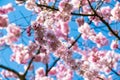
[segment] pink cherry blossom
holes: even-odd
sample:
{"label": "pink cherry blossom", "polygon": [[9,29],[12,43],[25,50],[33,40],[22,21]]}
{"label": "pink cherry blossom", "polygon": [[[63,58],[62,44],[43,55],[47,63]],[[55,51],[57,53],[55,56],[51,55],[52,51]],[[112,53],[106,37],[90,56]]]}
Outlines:
{"label": "pink cherry blossom", "polygon": [[13,78],[17,78],[18,76],[12,72],[6,70],[2,70],[2,72],[0,73],[3,77],[8,78],[9,77]]}
{"label": "pink cherry blossom", "polygon": [[70,2],[73,6],[74,9],[78,9],[80,5],[80,1],[78,0],[71,0],[71,2]]}
{"label": "pink cherry blossom", "polygon": [[0,29],[5,28],[8,26],[8,18],[9,17],[5,16],[0,15]]}
{"label": "pink cherry blossom", "polygon": [[36,55],[34,61],[37,62],[41,62],[45,64],[49,62],[49,56],[48,55],[44,53],[40,53],[39,55]]}
{"label": "pink cherry blossom", "polygon": [[45,72],[43,68],[41,67],[37,69],[35,73],[36,73],[36,77],[41,77],[45,76]]}
{"label": "pink cherry blossom", "polygon": [[111,0],[102,0],[105,2],[109,3]]}
{"label": "pink cherry blossom", "polygon": [[[5,71],[1,71],[2,78],[15,78],[15,80],[19,78],[33,80],[54,80],[53,76],[58,80],[73,80],[75,76],[74,77],[74,73],[77,73],[77,76],[82,76],[86,80],[101,80],[99,79],[107,80],[111,80],[113,79],[112,75],[108,75],[112,72],[119,76],[119,65],[118,63],[120,59],[120,55],[116,49],[119,49],[119,42],[120,38],[119,34],[120,30],[119,31],[120,11],[120,4],[118,1],[114,1],[115,2],[112,6],[110,5],[113,1],[107,0],[15,0],[18,5],[22,5],[28,12],[29,9],[34,17],[30,16],[31,19],[30,24],[23,26],[24,25],[17,26],[18,22],[24,18],[27,22],[28,15],[18,16],[17,25],[15,20],[12,24],[10,19],[9,21],[9,16],[11,16],[10,12],[14,13],[20,6],[15,5],[14,9],[11,3],[0,7],[0,33],[4,32],[0,37],[0,51],[6,46],[10,48],[12,54],[10,56],[10,61],[15,63],[21,66],[24,70],[21,75],[21,69],[15,72],[14,69],[10,69],[9,66],[2,67],[2,59],[1,61],[0,68],[6,69]],[[104,33],[103,29],[104,29],[111,33],[111,37]],[[21,38],[26,38],[25,40],[26,44],[22,42]],[[74,30],[79,30],[74,33],[71,27],[75,28]],[[43,65],[39,65],[39,63],[42,64]],[[24,33],[25,29],[26,33]],[[75,36],[80,35],[77,37]]]}
{"label": "pink cherry blossom", "polygon": [[2,37],[1,39],[0,37],[0,46],[2,46],[6,43],[5,42],[6,37]]}
{"label": "pink cherry blossom", "polygon": [[105,20],[110,20],[111,14],[111,10],[110,6],[105,6],[107,7],[102,7],[101,10],[102,16],[103,16]]}
{"label": "pink cherry blossom", "polygon": [[16,3],[19,4],[19,5],[24,3],[24,1],[22,0],[15,0]]}
{"label": "pink cherry blossom", "polygon": [[45,2],[48,4],[51,2],[55,2],[55,0],[46,0]]}
{"label": "pink cherry blossom", "polygon": [[114,50],[118,48],[118,42],[114,40],[113,39],[110,47],[113,51]]}
{"label": "pink cherry blossom", "polygon": [[71,12],[73,8],[71,4],[67,2],[69,2],[70,1],[66,1],[62,0],[59,4],[59,10],[61,11],[70,13]]}
{"label": "pink cherry blossom", "polygon": [[[89,19],[92,20],[95,25],[97,25],[101,22],[99,18],[95,16],[90,16]],[[96,12],[101,16],[101,12],[99,11]]]}
{"label": "pink cherry blossom", "polygon": [[57,70],[55,71],[57,71],[57,75],[55,76],[57,76],[57,80],[72,80],[73,74],[72,70],[64,66],[64,64],[60,64],[57,66]]}
{"label": "pink cherry blossom", "polygon": [[19,27],[14,24],[9,24],[7,28],[8,35],[9,34],[16,36],[14,37],[19,37],[21,33],[21,31],[20,27]]}
{"label": "pink cherry blossom", "polygon": [[49,75],[53,75],[57,74],[57,73],[56,69],[58,68],[54,67],[49,71]]}
{"label": "pink cherry blossom", "polygon": [[[26,64],[27,63],[30,58],[31,60],[31,56],[32,57],[34,52],[36,48],[35,47],[37,46],[33,45],[32,46],[31,48],[29,44],[29,46],[25,46],[21,44],[18,45],[14,44],[15,45],[11,45],[11,47],[13,51],[13,53],[11,57],[11,60],[16,62],[20,64]],[[24,57],[23,58],[23,56],[24,56]]]}
{"label": "pink cherry blossom", "polygon": [[61,31],[64,35],[68,35],[69,29],[69,27],[68,22],[61,22]]}
{"label": "pink cherry blossom", "polygon": [[85,5],[84,7],[83,5],[83,13],[87,14],[91,14],[92,12],[92,11],[89,6]]}
{"label": "pink cherry blossom", "polygon": [[10,45],[18,40],[18,38],[12,34],[8,34],[10,35],[6,35],[5,38],[6,38],[5,41],[6,44]]}
{"label": "pink cherry blossom", "polygon": [[0,14],[6,14],[14,10],[14,9],[11,3],[8,4],[1,7],[0,8]]}
{"label": "pink cherry blossom", "polygon": [[97,48],[98,46],[99,48],[108,44],[108,39],[100,32],[92,39],[94,43],[95,42],[97,44]]}
{"label": "pink cherry blossom", "polygon": [[[89,37],[94,36],[96,35],[94,31],[91,29],[90,30],[90,26],[86,23],[85,23],[79,27],[78,30],[81,34],[82,32],[82,38],[85,40],[87,40]],[[89,33],[88,34],[88,32],[89,32]]]}
{"label": "pink cherry blossom", "polygon": [[119,15],[120,11],[120,3],[116,3],[115,7],[111,10],[112,17],[110,18],[113,20],[120,20],[120,13]]}
{"label": "pink cherry blossom", "polygon": [[82,18],[77,18],[76,21],[79,27],[84,24],[84,19]]}
{"label": "pink cherry blossom", "polygon": [[25,6],[26,9],[30,10],[34,10],[35,6],[36,6],[35,1],[36,0],[27,0]]}
{"label": "pink cherry blossom", "polygon": [[30,35],[31,37],[31,26],[29,26],[26,31],[29,37]]}
{"label": "pink cherry blossom", "polygon": [[40,55],[35,55],[35,57],[34,61],[37,62],[41,62],[42,60],[41,59],[41,55],[39,54]]}
{"label": "pink cherry blossom", "polygon": [[36,77],[35,80],[54,80],[54,79],[50,77],[45,76],[43,77]]}
{"label": "pink cherry blossom", "polygon": [[[22,45],[15,45],[15,44],[10,47],[13,49],[13,53],[11,57],[11,61],[15,61],[19,64],[26,64],[29,59],[30,59],[30,55],[26,53],[28,52],[27,47],[25,47],[25,46],[21,44]],[[23,58],[23,56],[24,56],[24,57]]]}
{"label": "pink cherry blossom", "polygon": [[81,33],[88,33],[86,32],[90,31],[90,26],[86,23],[83,24],[83,25],[78,28],[78,31]]}
{"label": "pink cherry blossom", "polygon": [[[70,58],[71,58],[72,54],[72,51],[68,49],[67,50],[67,46],[66,48],[63,44],[63,47],[62,45],[55,51],[54,55],[63,59],[66,60]],[[66,55],[66,56],[65,57],[65,55]]]}

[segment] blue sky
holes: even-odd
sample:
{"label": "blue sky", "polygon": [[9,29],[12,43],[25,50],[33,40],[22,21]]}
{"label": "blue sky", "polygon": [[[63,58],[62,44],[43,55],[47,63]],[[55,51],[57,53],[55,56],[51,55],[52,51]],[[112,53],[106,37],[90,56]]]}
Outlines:
{"label": "blue sky", "polygon": [[[16,9],[16,10],[10,13],[9,14],[9,22],[12,23],[16,23],[16,24],[21,26],[21,28],[25,28],[29,26],[27,25],[29,25],[31,21],[35,19],[35,15],[32,16],[31,17],[32,13],[24,8],[24,6],[16,6],[15,2],[13,1],[15,0],[0,0],[0,6],[2,6],[10,2],[11,3],[13,3],[13,5]],[[19,72],[20,70],[20,72],[24,71],[23,66],[21,65],[19,65],[13,62],[10,62],[9,59],[12,52],[10,48],[8,47],[10,46],[5,47],[7,46],[3,47],[2,48],[0,51],[0,60],[1,64],[2,64],[11,68],[14,69]],[[26,33],[26,31],[24,31],[23,34],[22,34],[20,39],[18,43],[22,43],[26,45],[28,44],[28,40],[30,39],[34,39],[33,38],[32,36],[31,38],[25,35]],[[77,29],[77,25],[76,24],[74,25],[72,21],[71,23],[68,24],[71,25],[72,25],[75,30],[72,29],[72,27],[71,27],[71,31],[74,31],[70,33],[73,33],[69,35],[71,36],[74,36],[76,38],[78,35]],[[83,80],[82,77],[78,76],[76,75],[78,74],[74,74],[74,76],[73,80]],[[42,64],[38,65],[38,63],[34,63],[34,66],[35,64],[37,69],[39,66],[46,67]],[[1,30],[2,34],[4,32],[5,35],[6,33],[6,31]],[[51,57],[51,62],[52,64],[53,60]],[[27,18],[23,18],[27,16],[28,16]],[[76,56],[77,55],[73,56],[76,57]],[[76,26],[76,30],[75,28]],[[12,78],[11,80],[13,80]]]}
{"label": "blue sky", "polygon": [[[7,5],[5,4],[12,3],[16,10],[12,12],[11,11],[8,15],[10,24],[11,23],[16,23],[16,24],[21,26],[22,30],[23,29],[29,26],[31,22],[31,21],[35,19],[35,15],[34,15],[29,11],[24,8],[24,6],[17,6],[14,1],[15,0],[0,0],[0,6]],[[12,52],[8,45],[4,45],[6,46],[0,47],[0,64],[4,65],[10,68],[14,69],[19,72],[23,72],[24,71],[23,66],[24,65],[20,65],[14,62],[10,62],[10,56],[12,53]],[[21,43],[25,44],[26,46],[28,43],[29,38],[31,41],[33,38],[34,37],[29,37],[26,35],[26,31],[23,30],[23,35],[22,33],[20,40],[19,38],[18,44]],[[70,34],[70,36],[75,36],[75,39],[78,35],[78,33],[77,31],[76,33],[77,25],[75,25],[74,26],[72,22],[68,25],[72,25],[73,27],[75,29],[73,32],[71,32],[75,34]],[[74,73],[74,77],[73,80],[83,80],[82,77],[78,76],[75,74]],[[36,68],[40,67],[40,66],[45,68],[45,65],[41,64],[38,65],[38,63],[35,63],[33,64],[37,66],[35,66]],[[6,31],[4,30],[0,30],[0,31],[3,35],[1,37],[4,35],[6,35]],[[51,57],[51,62],[52,64],[53,60]],[[8,80],[12,80],[14,79],[10,79]],[[75,26],[76,26],[76,29],[75,28]],[[73,35],[76,34],[77,34],[77,35]],[[8,79],[3,79],[6,80]],[[2,70],[1,68],[0,70]],[[0,76],[1,78],[1,74]]]}
{"label": "blue sky", "polygon": [[[28,26],[31,22],[31,21],[35,19],[35,15],[32,15],[32,13],[24,8],[24,6],[17,6],[14,1],[16,0],[0,0],[0,6],[2,6],[10,2],[11,3],[13,3],[13,5],[16,9],[16,10],[10,13],[9,16],[9,22],[12,23],[16,23],[16,24],[21,26],[22,29],[23,27],[23,29],[27,27],[28,27]],[[2,64],[14,69],[18,71],[23,71],[23,66],[21,65],[15,64],[17,63],[11,62],[10,63],[9,58],[12,52],[9,47],[10,46],[5,45],[7,46],[5,46],[1,48],[0,49],[0,64]],[[78,38],[77,37],[79,34],[77,30],[77,24],[74,24],[74,22],[70,22],[69,24],[71,28],[70,29],[71,31],[69,35],[70,37],[73,36],[74,38]],[[21,36],[21,38],[20,38],[18,43],[22,43],[26,45],[28,44],[28,40],[31,39],[32,41],[33,37],[28,37],[26,34],[25,36],[26,32],[26,31],[23,30],[23,34]],[[75,74],[74,73],[74,77],[73,80],[83,80],[82,77],[78,76]],[[42,64],[38,65],[37,63],[33,63],[36,65],[36,68],[40,66],[44,66],[43,67],[45,66]],[[88,45],[89,43],[92,48],[92,45],[95,45],[90,41],[88,41]],[[109,46],[105,46],[107,47],[103,47],[102,49],[110,49]],[[100,30],[99,28],[94,30],[97,32],[101,31]],[[0,30],[0,32],[4,33],[5,34],[7,33],[3,30]],[[81,43],[83,40],[81,39],[77,42]],[[103,32],[107,37],[107,32],[105,32],[107,31]],[[111,41],[114,37],[110,37]],[[82,47],[80,43],[80,47],[84,48],[83,47],[83,45]],[[51,64],[53,60],[51,58]],[[94,27],[93,23],[91,26]],[[25,17],[27,16],[27,18],[23,18]],[[77,56],[75,55],[74,55],[75,57]],[[105,29],[106,29],[106,28],[102,28]],[[102,26],[104,27],[104,25]],[[12,78],[11,80],[13,80]]]}
{"label": "blue sky", "polygon": [[[8,14],[10,24],[11,23],[16,23],[18,25],[23,26],[20,28],[24,28],[28,26],[28,23],[29,25],[32,19],[33,21],[34,16],[30,16],[32,15],[30,11],[28,11],[23,7],[25,6],[17,6],[14,1],[16,0],[0,0],[0,6],[7,5],[5,4],[12,3],[13,5],[16,9],[16,10]],[[14,62],[10,62],[10,56],[12,53],[12,52],[8,45],[7,45],[3,47],[0,47],[0,64],[4,65],[13,69],[14,69],[19,72],[23,72],[24,71],[23,66],[24,65],[18,65],[18,64]],[[28,39],[33,39],[31,38],[30,38],[24,34],[26,34],[26,31],[23,30],[23,34],[22,34],[20,39],[19,39],[18,43],[28,44]],[[0,32],[4,34],[5,36],[6,32],[5,30],[4,30],[0,30]],[[25,17],[28,16],[25,20],[24,16]],[[6,80],[8,79],[3,79]],[[12,78],[11,80],[13,80]]]}

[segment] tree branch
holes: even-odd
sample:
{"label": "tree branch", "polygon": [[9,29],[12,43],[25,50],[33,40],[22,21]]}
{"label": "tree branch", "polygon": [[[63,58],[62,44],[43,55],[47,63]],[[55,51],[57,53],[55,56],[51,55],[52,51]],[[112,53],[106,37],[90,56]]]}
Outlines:
{"label": "tree branch", "polygon": [[49,71],[53,68],[60,59],[61,58],[59,58],[55,60],[51,67],[47,70],[46,75],[48,75]]}
{"label": "tree branch", "polygon": [[48,69],[49,71],[48,67],[48,63],[46,63],[46,74],[44,75],[48,76],[48,71],[49,73]]}
{"label": "tree branch", "polygon": [[[57,64],[56,63],[60,60],[60,56],[59,58],[55,60],[51,67],[47,70],[46,75],[48,75],[48,73],[52,68],[53,67]],[[81,36],[81,34],[79,34],[77,38],[75,40],[68,48],[68,49],[72,48],[72,47],[78,40]]]}
{"label": "tree branch", "polygon": [[110,67],[108,65],[108,67],[112,72],[118,76],[120,76],[120,74],[119,74],[114,70]]}
{"label": "tree branch", "polygon": [[99,16],[92,6],[89,0],[87,0],[90,7],[94,13],[96,17],[97,16],[107,27],[109,31],[110,30],[111,33],[115,36],[116,36],[117,39],[120,40],[120,36],[114,32],[110,26],[103,18],[104,17]]}
{"label": "tree branch", "polygon": [[16,71],[15,70],[5,66],[0,64],[0,68],[7,70],[14,73],[15,74],[19,77],[21,77],[21,75]]}
{"label": "tree branch", "polygon": [[[58,11],[60,10],[54,7],[49,6],[36,3],[38,7],[44,7],[50,9],[54,11]],[[94,14],[87,14],[77,13],[73,13],[72,11],[71,15],[80,16],[94,16]]]}
{"label": "tree branch", "polygon": [[[27,68],[23,75],[24,77],[24,79],[27,74],[30,67],[32,63],[35,58],[35,56],[33,56],[29,63]],[[37,56],[40,52],[40,47],[39,49],[36,53]]]}
{"label": "tree branch", "polygon": [[79,35],[75,40],[68,48],[69,49],[76,43],[81,36],[81,34],[79,34]]}

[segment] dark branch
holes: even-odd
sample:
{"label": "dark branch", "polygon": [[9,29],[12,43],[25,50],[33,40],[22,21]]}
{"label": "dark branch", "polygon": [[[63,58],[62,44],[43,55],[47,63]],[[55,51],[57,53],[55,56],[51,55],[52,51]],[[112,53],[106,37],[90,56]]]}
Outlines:
{"label": "dark branch", "polygon": [[46,67],[46,76],[48,76],[48,73],[47,72],[49,72],[48,69],[48,64],[47,62]]}
{"label": "dark branch", "polygon": [[47,70],[46,75],[48,75],[49,71],[53,68],[60,59],[61,58],[59,58],[55,60],[51,67]]}
{"label": "dark branch", "polygon": [[113,35],[116,36],[117,39],[120,40],[120,36],[114,32],[110,26],[104,19],[102,19],[104,18],[97,14],[97,13],[92,6],[89,0],[87,0],[89,4],[90,8],[91,8],[95,15],[96,16],[104,23]]}
{"label": "dark branch", "polygon": [[0,68],[7,70],[14,73],[15,74],[19,77],[21,76],[18,72],[13,69],[10,68],[0,64]]}
{"label": "dark branch", "polygon": [[69,49],[76,43],[81,36],[81,34],[79,34],[79,35],[75,40],[68,48]]}
{"label": "dark branch", "polygon": [[[57,8],[45,5],[39,4],[36,3],[38,7],[44,7],[50,9],[54,11],[59,11],[59,9],[57,9]],[[72,12],[71,15],[80,16],[94,16],[94,14],[87,14],[75,13]]]}
{"label": "dark branch", "polygon": [[[25,75],[26,76],[31,65],[35,57],[36,56],[33,56],[29,63],[27,68],[23,75],[25,79]],[[40,47],[39,49],[36,53],[37,56],[40,52]]]}
{"label": "dark branch", "polygon": [[108,67],[112,72],[118,76],[120,76],[120,74],[119,74],[114,70],[110,67],[108,65]]}
{"label": "dark branch", "polygon": [[[51,67],[47,70],[46,75],[48,75],[48,73],[52,68],[53,67],[57,64],[56,63],[61,59],[59,58],[55,60]],[[81,34],[79,34],[77,38],[75,40],[68,48],[68,49],[72,48],[72,47],[78,40],[81,36]]]}

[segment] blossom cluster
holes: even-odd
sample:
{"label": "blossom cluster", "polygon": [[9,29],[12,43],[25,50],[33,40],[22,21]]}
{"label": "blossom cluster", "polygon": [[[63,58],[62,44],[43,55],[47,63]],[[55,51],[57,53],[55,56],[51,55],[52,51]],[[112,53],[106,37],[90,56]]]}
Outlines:
{"label": "blossom cluster", "polygon": [[[85,40],[89,39],[95,43],[96,43],[98,47],[104,46],[107,45],[108,41],[106,37],[105,37],[100,31],[97,35],[92,28],[91,30],[90,27],[87,23],[82,24],[84,25],[80,25],[82,26],[78,28],[78,30],[81,34],[82,32],[82,38]],[[88,34],[88,32],[89,32],[89,33]]]}
{"label": "blossom cluster", "polygon": [[[31,76],[34,80],[54,80],[53,76],[55,76],[55,79],[60,80],[72,80],[74,75],[74,71],[79,75],[84,76],[82,77],[86,80],[112,80],[112,76],[108,74],[114,69],[117,71],[117,64],[120,58],[120,56],[116,51],[116,49],[119,49],[119,40],[116,39],[109,40],[107,36],[102,32],[104,31],[99,32],[90,26],[95,23],[95,28],[101,24],[102,24],[102,21],[112,33],[112,37],[113,35],[115,36],[119,39],[119,31],[115,31],[118,33],[113,34],[115,30],[108,26],[109,25],[115,21],[120,21],[120,3],[116,1],[115,5],[113,6],[106,6],[106,3],[110,3],[112,1],[110,0],[61,0],[57,2],[57,0],[16,0],[17,5],[18,4],[23,4],[27,10],[29,10],[35,14],[36,16],[35,20],[31,22],[31,24],[26,28],[27,34],[30,37],[34,37],[33,41],[30,41],[28,45],[25,45],[20,43],[16,43],[21,36],[22,29],[14,23],[9,23],[8,14],[10,12],[14,10],[14,9],[11,4],[10,4],[0,7],[0,29],[5,29],[7,34],[2,37],[0,37],[0,47],[6,44],[9,45],[12,51],[12,56],[11,54],[10,61],[15,62],[20,65],[20,64],[24,65],[24,70],[34,71],[35,69],[35,74]],[[77,43],[78,39],[73,39],[69,37],[70,32],[71,34],[71,29],[70,27],[75,25],[69,25],[73,18],[74,20],[74,15],[76,17],[75,20],[78,25],[77,29],[80,34],[81,35],[77,38],[82,37],[81,41],[83,41],[81,45],[77,45],[80,43]],[[3,71],[2,70],[1,75],[6,78],[11,77],[15,78],[19,77],[13,72],[7,71]],[[54,62],[52,68],[49,64],[49,63],[51,59],[51,53],[53,55],[52,56],[58,58],[58,62]],[[41,63],[46,65],[45,69],[41,66],[36,69],[34,64],[32,64],[33,62],[36,63]],[[92,41],[95,45],[91,46],[93,47],[86,46],[88,40]],[[73,57],[75,53],[76,53],[82,57],[78,59]],[[109,46],[110,50],[102,49],[102,48],[106,46]],[[88,18],[88,22],[86,21]],[[32,60],[31,64],[28,62],[31,62]],[[24,77],[27,78],[27,76]],[[100,74],[103,73],[105,74]]]}
{"label": "blossom cluster", "polygon": [[18,76],[12,72],[6,70],[2,70],[2,72],[0,74],[4,76],[5,78],[10,77],[14,78],[18,78]]}
{"label": "blossom cluster", "polygon": [[10,4],[5,5],[1,7],[0,8],[0,29],[4,28],[8,26],[8,18],[7,14],[15,9],[13,8],[12,4],[8,3]]}

